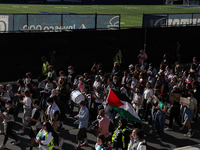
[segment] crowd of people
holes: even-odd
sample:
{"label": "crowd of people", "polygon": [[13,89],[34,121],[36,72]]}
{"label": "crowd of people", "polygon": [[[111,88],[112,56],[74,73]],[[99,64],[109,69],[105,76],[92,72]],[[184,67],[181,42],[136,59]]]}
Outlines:
{"label": "crowd of people", "polygon": [[[51,150],[55,146],[62,146],[64,140],[57,133],[57,129],[62,127],[64,120],[71,116],[77,120],[74,124],[78,124],[78,131],[77,138],[78,143],[75,150],[88,145],[87,134],[92,128],[95,132],[94,133],[97,137],[97,144],[94,146],[96,150],[104,150],[113,147],[117,149],[128,150],[145,150],[149,148],[144,138],[143,126],[139,123],[131,122],[125,118],[121,117],[119,113],[111,108],[107,103],[107,98],[110,89],[114,90],[127,96],[130,100],[133,108],[143,121],[147,121],[152,128],[147,135],[149,136],[156,132],[157,134],[157,140],[164,140],[164,131],[172,130],[174,117],[179,126],[179,130],[183,130],[184,126],[188,128],[188,132],[183,136],[192,137],[194,133],[190,124],[197,121],[200,96],[200,91],[199,87],[200,79],[200,66],[197,62],[197,58],[194,57],[190,69],[182,68],[180,62],[181,56],[179,52],[180,46],[177,44],[177,52],[173,59],[167,54],[164,55],[158,70],[153,63],[148,63],[148,58],[146,53],[142,49],[138,57],[138,64],[130,64],[124,72],[119,68],[123,62],[122,51],[118,51],[114,60],[113,70],[110,75],[105,75],[103,69],[103,64],[94,63],[89,74],[86,72],[82,75],[77,75],[73,66],[69,66],[67,75],[64,71],[60,71],[58,76],[54,67],[51,63],[49,64],[46,57],[42,56],[42,73],[38,78],[38,83],[32,81],[32,73],[26,73],[26,78],[17,80],[18,89],[17,93],[13,93],[10,83],[5,87],[0,84],[1,101],[0,128],[0,132],[5,135],[4,141],[0,148],[5,148],[9,135],[15,139],[14,145],[21,143],[12,130],[14,123],[23,105],[23,116],[22,120],[23,126],[16,134],[24,134],[27,125],[31,127],[29,135],[31,139],[30,144],[30,150],[33,150],[34,142],[38,143],[41,150]],[[188,104],[181,105],[179,102],[170,99],[170,93],[178,93],[183,97],[188,98]],[[84,98],[78,101],[74,101],[71,97],[73,93],[84,96]],[[169,126],[164,130],[166,115],[169,112]],[[79,113],[74,116],[74,106],[78,106]],[[131,134],[129,126],[130,123],[134,126]]]}

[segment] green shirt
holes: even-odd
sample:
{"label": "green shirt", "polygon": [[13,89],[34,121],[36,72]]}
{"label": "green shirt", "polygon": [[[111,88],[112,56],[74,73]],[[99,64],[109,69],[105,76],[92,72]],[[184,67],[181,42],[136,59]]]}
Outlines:
{"label": "green shirt", "polygon": [[[167,102],[162,103],[164,102],[159,102],[159,105],[160,109],[164,109],[164,106],[167,106]],[[163,110],[162,112],[164,113]]]}

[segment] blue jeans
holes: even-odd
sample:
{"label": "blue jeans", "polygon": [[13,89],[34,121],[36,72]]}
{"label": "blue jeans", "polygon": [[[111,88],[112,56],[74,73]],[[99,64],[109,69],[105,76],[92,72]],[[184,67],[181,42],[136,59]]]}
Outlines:
{"label": "blue jeans", "polygon": [[155,117],[155,127],[159,136],[159,137],[163,139],[164,137],[164,132],[165,118],[166,117],[164,113],[159,110],[158,110]]}

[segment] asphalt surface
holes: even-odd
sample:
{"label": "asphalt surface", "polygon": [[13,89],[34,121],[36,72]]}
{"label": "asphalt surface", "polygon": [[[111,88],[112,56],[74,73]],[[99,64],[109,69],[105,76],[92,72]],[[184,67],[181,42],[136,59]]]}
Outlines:
{"label": "asphalt surface", "polygon": [[[148,143],[148,144],[152,150],[164,150],[173,149],[179,147],[195,145],[200,143],[200,127],[199,125],[200,119],[198,116],[198,122],[194,124],[192,124],[192,128],[193,128],[195,132],[193,137],[192,138],[184,137],[183,134],[188,132],[186,127],[183,131],[179,132],[179,128],[177,124],[175,123],[174,123],[172,131],[165,131],[165,136],[163,141],[157,141],[155,135],[157,134],[155,133],[151,136],[145,136],[145,138]],[[55,146],[55,148],[53,149],[60,150],[73,150],[74,148],[77,144],[76,137],[78,131],[77,127],[79,126],[74,124],[75,119],[71,117],[69,117],[65,119],[63,127],[57,131],[60,132],[60,136],[64,139],[64,143],[62,147]],[[18,135],[19,139],[21,142],[19,145],[15,146],[10,143],[10,142],[14,141],[13,139],[9,138],[7,144],[6,143],[6,148],[12,150],[25,150],[29,149],[29,145],[30,141],[29,135],[30,127],[26,127],[24,135]],[[94,134],[94,130],[91,130],[91,131],[87,133],[89,145],[81,147],[80,150],[94,150],[94,146],[96,142],[96,137]],[[21,118],[23,114],[21,112],[16,120],[13,130],[13,132],[15,132],[22,128]],[[150,128],[149,125],[144,122],[144,132],[147,134]],[[3,143],[4,135],[0,135],[0,144],[2,144]],[[77,107],[75,107],[73,115],[77,115],[78,111]],[[38,144],[35,143],[33,150],[34,148],[34,150],[38,149]],[[133,123],[129,122],[129,126],[131,130],[133,129],[132,124]],[[168,120],[168,115],[167,117],[165,126],[166,125],[167,126],[169,121]]]}

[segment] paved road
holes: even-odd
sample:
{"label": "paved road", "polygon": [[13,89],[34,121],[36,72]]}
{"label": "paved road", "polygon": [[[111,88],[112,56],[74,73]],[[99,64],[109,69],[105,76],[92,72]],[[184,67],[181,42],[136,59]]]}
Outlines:
{"label": "paved road", "polygon": [[[185,146],[199,144],[200,142],[200,125],[199,127],[200,118],[198,118],[198,123],[192,124],[192,126],[194,129],[195,133],[193,137],[191,138],[184,137],[183,134],[187,132],[187,131],[186,127],[182,132],[177,131],[179,127],[175,124],[173,127],[173,131],[165,131],[165,136],[164,141],[158,142],[155,137],[155,135],[146,137],[146,139],[152,150],[158,150],[156,149],[162,150],[166,150]],[[76,139],[77,131],[78,133],[77,125],[73,124],[75,120],[71,117],[70,117],[65,120],[63,127],[63,129],[59,130],[60,132],[60,136],[64,138],[64,143],[62,148],[60,147],[55,147],[55,149],[60,150],[73,150],[77,143]],[[7,149],[14,150],[24,150],[29,149],[29,145],[30,141],[29,134],[30,129],[31,128],[27,127],[24,135],[19,135],[19,138],[21,142],[18,146],[14,146],[9,143],[14,140],[9,138],[7,145],[6,144]],[[94,135],[94,131],[92,130],[87,134],[88,136],[89,145],[81,148],[81,149],[88,150],[94,150],[94,146],[96,142],[96,138]],[[20,112],[19,117],[16,121],[13,131],[15,132],[20,129],[21,129],[22,125],[21,120],[22,112],[21,114]],[[144,124],[144,129],[145,133],[147,133],[150,127],[146,124]],[[0,144],[2,144],[4,136],[0,134]],[[77,113],[77,109],[75,106],[75,110],[74,115],[78,114]],[[132,125],[130,122],[129,125],[130,129],[132,129]],[[34,150],[36,150],[38,146],[36,143],[35,146]],[[168,124],[168,118],[167,116],[166,125]]]}

